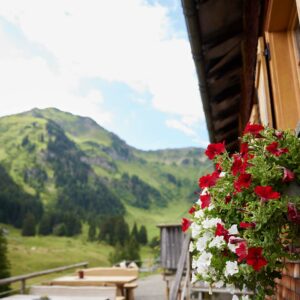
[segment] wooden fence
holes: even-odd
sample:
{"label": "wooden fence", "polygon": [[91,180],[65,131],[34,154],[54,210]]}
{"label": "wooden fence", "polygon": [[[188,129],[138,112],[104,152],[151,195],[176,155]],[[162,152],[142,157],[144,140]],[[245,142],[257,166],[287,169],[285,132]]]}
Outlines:
{"label": "wooden fence", "polygon": [[76,264],[50,269],[32,273],[27,274],[18,276],[11,277],[3,279],[0,279],[0,286],[3,285],[7,285],[12,283],[19,282],[21,283],[20,290],[20,294],[24,294],[26,290],[26,280],[34,278],[53,273],[61,272],[67,270],[76,268],[80,268],[84,267],[85,269],[88,265],[88,262],[82,262]]}

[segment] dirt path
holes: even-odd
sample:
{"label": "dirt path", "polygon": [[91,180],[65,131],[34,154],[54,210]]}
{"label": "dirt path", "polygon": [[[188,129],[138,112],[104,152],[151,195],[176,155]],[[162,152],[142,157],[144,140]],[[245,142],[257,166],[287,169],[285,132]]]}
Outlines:
{"label": "dirt path", "polygon": [[135,292],[135,300],[165,300],[165,292],[166,286],[164,281],[163,280],[162,275],[158,274],[159,275],[152,275],[148,277],[141,279],[138,280],[138,287]]}

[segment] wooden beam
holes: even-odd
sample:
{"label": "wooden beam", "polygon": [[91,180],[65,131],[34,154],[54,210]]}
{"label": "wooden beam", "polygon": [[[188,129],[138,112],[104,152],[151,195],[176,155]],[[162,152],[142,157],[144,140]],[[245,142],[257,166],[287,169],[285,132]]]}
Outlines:
{"label": "wooden beam", "polygon": [[[291,13],[294,3],[295,0],[269,0],[269,4],[268,6],[265,24],[265,31],[271,32],[275,32],[284,31],[288,29],[288,26],[290,18]],[[296,1],[299,2],[299,0]]]}
{"label": "wooden beam", "polygon": [[177,300],[180,288],[181,281],[185,267],[185,264],[189,247],[190,241],[190,235],[188,234],[186,234],[184,241],[182,245],[181,253],[180,258],[178,264],[177,270],[174,281],[173,282],[171,288],[170,296],[169,300]]}

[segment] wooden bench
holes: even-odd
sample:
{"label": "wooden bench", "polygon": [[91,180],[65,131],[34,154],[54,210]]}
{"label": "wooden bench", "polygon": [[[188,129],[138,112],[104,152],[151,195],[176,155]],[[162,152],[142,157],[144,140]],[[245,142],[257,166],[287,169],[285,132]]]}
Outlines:
{"label": "wooden bench", "polygon": [[44,296],[42,295],[53,296],[64,296],[81,297],[99,297],[99,299],[116,300],[124,300],[124,297],[116,297],[117,291],[116,287],[104,287],[84,286],[80,287],[64,286],[32,286],[30,289],[30,294],[35,295]]}
{"label": "wooden bench", "polygon": [[[134,276],[138,279],[138,272],[139,272],[138,268],[125,268],[119,267],[103,268],[97,267],[99,268],[90,268],[80,270],[83,271],[85,276]],[[134,300],[134,289],[138,287],[137,281],[133,281],[124,285],[125,294],[126,296],[126,300]]]}

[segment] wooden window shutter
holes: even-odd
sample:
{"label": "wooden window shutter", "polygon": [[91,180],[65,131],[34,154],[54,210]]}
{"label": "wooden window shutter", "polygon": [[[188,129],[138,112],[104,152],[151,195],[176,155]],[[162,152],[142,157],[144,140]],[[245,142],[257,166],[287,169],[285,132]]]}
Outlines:
{"label": "wooden window shutter", "polygon": [[269,88],[269,81],[267,65],[267,56],[266,49],[263,37],[260,37],[258,41],[257,58],[256,72],[255,87],[257,91],[258,103],[260,119],[261,123],[264,125],[274,126],[273,118],[272,117],[271,96]]}

